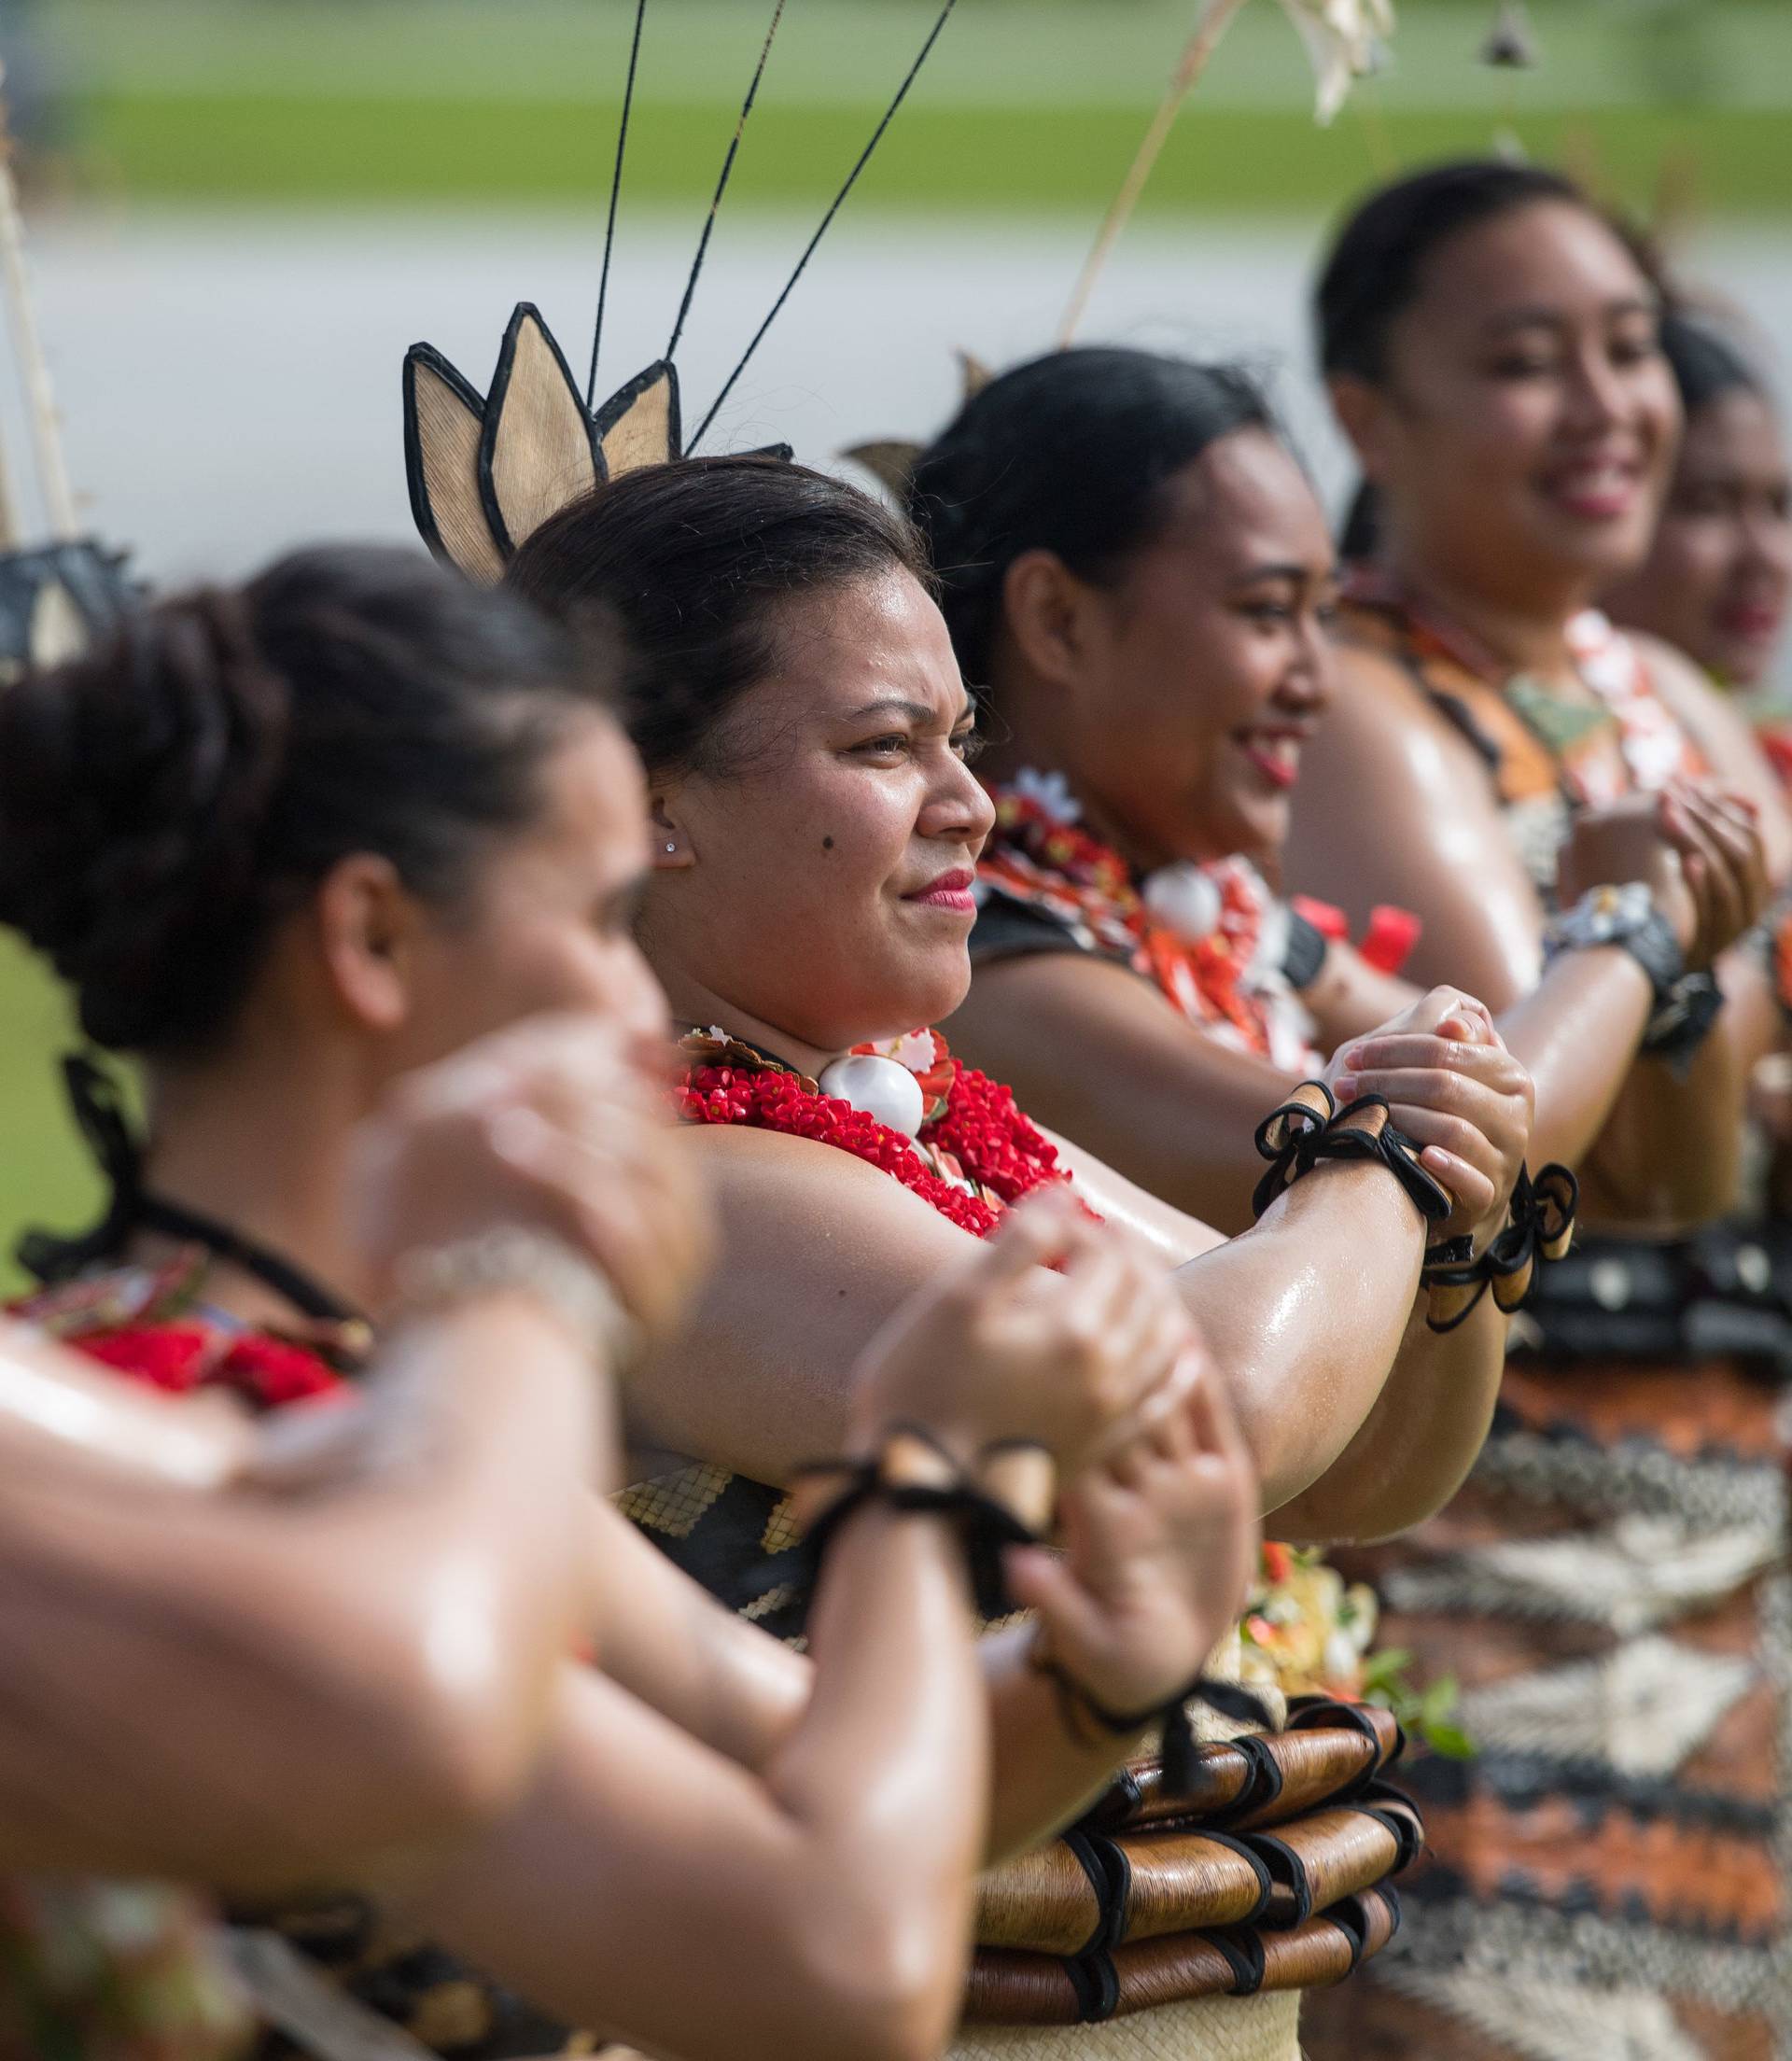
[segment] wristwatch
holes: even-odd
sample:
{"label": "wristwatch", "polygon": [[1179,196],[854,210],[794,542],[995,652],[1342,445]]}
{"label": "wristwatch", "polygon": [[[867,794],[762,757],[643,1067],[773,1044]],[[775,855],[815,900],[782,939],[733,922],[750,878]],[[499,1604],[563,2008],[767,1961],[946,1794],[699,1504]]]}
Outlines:
{"label": "wristwatch", "polygon": [[1683,1067],[1708,1033],[1723,1005],[1723,993],[1710,972],[1687,972],[1679,941],[1645,882],[1631,882],[1620,887],[1603,886],[1589,889],[1573,907],[1553,918],[1546,933],[1546,962],[1566,951],[1616,946],[1629,952],[1649,978],[1653,998],[1652,1011],[1640,1050]]}

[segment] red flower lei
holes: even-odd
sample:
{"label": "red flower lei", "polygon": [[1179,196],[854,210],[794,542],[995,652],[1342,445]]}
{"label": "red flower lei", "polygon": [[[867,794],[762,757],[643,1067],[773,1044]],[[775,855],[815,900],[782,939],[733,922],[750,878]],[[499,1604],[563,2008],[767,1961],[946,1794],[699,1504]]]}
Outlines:
{"label": "red flower lei", "polygon": [[40,1291],[7,1307],[8,1313],[119,1373],[168,1394],[186,1395],[208,1388],[226,1390],[261,1412],[345,1395],[366,1346],[358,1325],[315,1326],[315,1336],[285,1335],[263,1329],[235,1328],[208,1316],[199,1300],[207,1255],[195,1252],[184,1254],[162,1269],[120,1268]]}
{"label": "red flower lei", "polygon": [[1235,1041],[1262,1058],[1272,1055],[1270,1011],[1281,998],[1246,984],[1274,897],[1253,867],[1239,857],[1202,868],[1218,893],[1221,913],[1217,928],[1204,939],[1188,941],[1151,918],[1126,860],[1092,834],[1015,787],[991,788],[998,820],[978,863],[979,881],[1027,905],[1039,907],[1083,931],[1096,947],[1119,956],[1155,983],[1183,1015],[1200,1025],[1229,1027]]}
{"label": "red flower lei", "polygon": [[923,1033],[931,1040],[931,1061],[915,1071],[928,1099],[927,1117],[914,1141],[837,1097],[825,1094],[814,1081],[720,1033],[693,1033],[680,1047],[693,1061],[677,1089],[679,1113],[685,1121],[765,1129],[830,1144],[881,1169],[973,1237],[988,1237],[1006,1207],[1039,1186],[1069,1178],[1057,1165],[1057,1151],[1016,1106],[1012,1090],[954,1059],[937,1032]]}

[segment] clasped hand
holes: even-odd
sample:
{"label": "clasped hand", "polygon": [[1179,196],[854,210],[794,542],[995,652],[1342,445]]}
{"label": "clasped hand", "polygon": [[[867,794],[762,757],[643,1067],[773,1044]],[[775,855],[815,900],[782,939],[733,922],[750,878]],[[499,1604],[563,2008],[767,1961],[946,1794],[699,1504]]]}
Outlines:
{"label": "clasped hand", "polygon": [[1150,1711],[1193,1680],[1240,1609],[1256,1559],[1258,1490],[1253,1467],[1196,1325],[1157,1259],[1126,1234],[1095,1223],[1061,1191],[1033,1197],[1014,1210],[991,1242],[901,1311],[867,1353],[856,1395],[855,1437],[867,1442],[894,1419],[922,1422],[967,1459],[996,1439],[1035,1438],[1055,1455],[1062,1483],[1057,1547],[1011,1549],[1007,1574],[1015,1601],[1037,1611],[1056,1661],[1107,1709]]}
{"label": "clasped hand", "polygon": [[1458,988],[1440,986],[1381,1028],[1346,1045],[1333,1059],[1325,1078],[1341,1105],[1367,1094],[1386,1100],[1395,1127],[1419,1148],[1420,1161],[1449,1193],[1457,1207],[1435,1236],[1473,1235],[1478,1249],[1503,1227],[1511,1193],[1529,1146],[1534,1110],[1534,1087],[1527,1068],[1509,1052],[1485,1006]]}

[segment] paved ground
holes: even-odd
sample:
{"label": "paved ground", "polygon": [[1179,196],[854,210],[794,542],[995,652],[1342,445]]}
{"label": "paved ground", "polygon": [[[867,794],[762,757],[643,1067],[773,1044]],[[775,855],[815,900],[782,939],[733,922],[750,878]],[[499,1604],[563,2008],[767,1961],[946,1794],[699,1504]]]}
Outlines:
{"label": "paved ground", "polygon": [[[72,470],[99,526],[156,577],[241,570],[284,544],[318,534],[408,535],[399,421],[399,363],[411,341],[435,342],[483,388],[512,302],[536,300],[578,367],[586,359],[600,239],[595,222],[434,212],[412,216],[71,217],[37,226],[33,247],[42,315],[68,426]],[[959,221],[943,227],[844,217],[730,403],[711,447],[787,439],[812,463],[867,436],[929,433],[954,404],[957,345],[1003,364],[1046,344],[1085,245],[1087,225]],[[1247,352],[1275,371],[1295,428],[1329,491],[1344,471],[1307,381],[1302,304],[1316,239],[1280,222],[1255,228],[1193,220],[1181,230],[1152,223],[1123,245],[1085,333],[1204,353]],[[770,303],[812,220],[725,219],[680,352],[693,422]],[[664,348],[694,234],[692,220],[635,217],[619,242],[602,384],[612,387]],[[1747,306],[1769,338],[1792,336],[1792,255],[1781,234],[1752,229],[1710,236],[1693,254],[1698,273]]]}

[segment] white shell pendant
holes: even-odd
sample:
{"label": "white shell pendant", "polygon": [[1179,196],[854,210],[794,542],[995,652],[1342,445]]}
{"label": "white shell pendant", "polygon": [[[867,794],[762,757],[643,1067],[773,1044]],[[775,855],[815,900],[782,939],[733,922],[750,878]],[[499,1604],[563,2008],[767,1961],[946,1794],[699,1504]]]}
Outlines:
{"label": "white shell pendant", "polygon": [[895,1060],[876,1055],[849,1054],[831,1063],[818,1077],[821,1092],[848,1101],[854,1108],[911,1139],[918,1135],[926,1113],[922,1087],[914,1073]]}
{"label": "white shell pendant", "polygon": [[1219,927],[1224,910],[1219,888],[1199,866],[1190,862],[1179,862],[1156,870],[1142,884],[1141,891],[1143,904],[1154,919],[1186,942],[1194,943],[1211,935]]}

